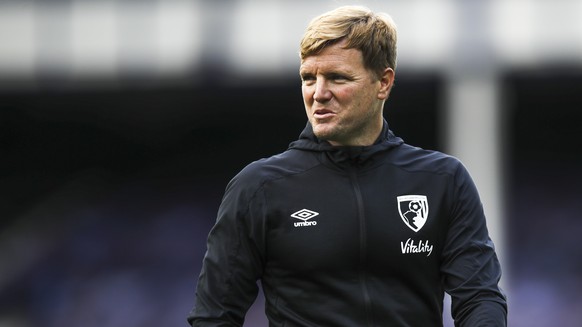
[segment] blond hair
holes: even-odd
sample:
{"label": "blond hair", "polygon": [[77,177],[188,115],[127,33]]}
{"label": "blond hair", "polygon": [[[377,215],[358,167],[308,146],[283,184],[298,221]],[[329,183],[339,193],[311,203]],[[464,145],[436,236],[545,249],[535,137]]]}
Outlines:
{"label": "blond hair", "polygon": [[300,43],[300,56],[302,60],[309,56],[316,54],[328,45],[336,43],[342,40],[346,40],[346,48],[354,48],[362,51],[364,62],[364,66],[379,75],[388,67],[395,69],[397,53],[396,47],[397,37],[396,25],[390,16],[385,13],[375,13],[366,7],[358,6],[343,6],[323,14],[313,19],[308,26]]}

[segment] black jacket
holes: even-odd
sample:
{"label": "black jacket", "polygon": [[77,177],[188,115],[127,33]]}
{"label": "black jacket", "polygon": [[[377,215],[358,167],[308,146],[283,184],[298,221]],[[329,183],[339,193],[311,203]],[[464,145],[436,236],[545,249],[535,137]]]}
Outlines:
{"label": "black jacket", "polygon": [[196,304],[188,319],[193,326],[240,326],[258,291],[257,280],[261,280],[266,300],[266,313],[271,326],[442,326],[443,291],[452,296],[452,313],[458,326],[506,326],[506,300],[498,286],[501,271],[488,231],[477,190],[463,165],[453,157],[407,145],[390,131],[385,123],[383,133],[374,145],[366,147],[334,147],[314,137],[310,124],[284,153],[249,164],[229,183],[218,213],[218,219],[208,238],[208,246],[197,288]]}

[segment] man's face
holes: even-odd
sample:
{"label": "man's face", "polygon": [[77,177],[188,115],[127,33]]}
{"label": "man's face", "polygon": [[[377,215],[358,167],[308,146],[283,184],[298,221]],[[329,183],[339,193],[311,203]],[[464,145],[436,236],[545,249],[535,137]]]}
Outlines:
{"label": "man's face", "polygon": [[364,67],[362,52],[356,49],[343,49],[344,41],[326,47],[318,54],[306,57],[301,63],[300,72],[302,80],[302,91],[306,112],[315,134],[318,138],[326,140],[333,145],[371,145],[379,135],[382,129],[382,108],[393,82],[394,74],[392,69],[387,68],[381,78]]}

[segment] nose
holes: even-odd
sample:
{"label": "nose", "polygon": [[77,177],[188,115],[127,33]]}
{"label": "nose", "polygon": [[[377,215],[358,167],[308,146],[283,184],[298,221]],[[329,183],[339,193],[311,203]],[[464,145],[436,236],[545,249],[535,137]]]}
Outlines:
{"label": "nose", "polygon": [[323,103],[324,103],[330,100],[332,96],[332,94],[328,87],[326,82],[325,79],[321,78],[317,78],[314,95],[313,94],[313,98],[316,102]]}

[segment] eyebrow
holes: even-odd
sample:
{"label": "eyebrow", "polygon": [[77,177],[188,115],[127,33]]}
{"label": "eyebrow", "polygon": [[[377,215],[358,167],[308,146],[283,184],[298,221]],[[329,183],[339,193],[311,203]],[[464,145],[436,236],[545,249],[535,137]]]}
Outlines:
{"label": "eyebrow", "polygon": [[[337,75],[346,76],[346,77],[354,75],[353,74],[353,72],[348,70],[338,69],[329,69],[327,70],[320,70],[320,74],[321,74],[327,77]],[[299,74],[301,75],[299,76],[310,75],[315,75],[308,69],[300,69]]]}

